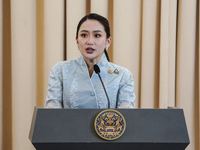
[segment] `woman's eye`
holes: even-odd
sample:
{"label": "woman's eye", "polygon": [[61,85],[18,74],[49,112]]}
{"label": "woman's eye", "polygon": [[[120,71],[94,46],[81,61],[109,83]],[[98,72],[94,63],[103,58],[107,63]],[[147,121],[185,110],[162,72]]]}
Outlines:
{"label": "woman's eye", "polygon": [[95,37],[97,37],[97,38],[102,36],[100,34],[96,34]]}
{"label": "woman's eye", "polygon": [[87,34],[81,34],[82,37],[87,37]]}

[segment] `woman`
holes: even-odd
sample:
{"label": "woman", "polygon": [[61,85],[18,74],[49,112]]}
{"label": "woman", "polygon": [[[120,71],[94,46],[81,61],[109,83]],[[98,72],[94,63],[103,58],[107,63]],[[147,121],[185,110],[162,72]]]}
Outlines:
{"label": "woman", "polygon": [[134,84],[131,72],[124,68],[109,62],[107,50],[111,43],[110,29],[109,24],[107,19],[97,14],[92,13],[92,14],[87,15],[81,19],[77,27],[76,40],[79,51],[80,49],[81,56],[76,59],[64,61],[57,64],[52,68],[49,79],[49,84],[45,106],[47,108],[108,108],[107,98],[99,78],[97,74],[95,74],[93,66],[96,64],[98,65],[101,71],[100,75],[101,75],[103,81],[110,100],[110,108],[134,108],[135,99],[134,90]]}

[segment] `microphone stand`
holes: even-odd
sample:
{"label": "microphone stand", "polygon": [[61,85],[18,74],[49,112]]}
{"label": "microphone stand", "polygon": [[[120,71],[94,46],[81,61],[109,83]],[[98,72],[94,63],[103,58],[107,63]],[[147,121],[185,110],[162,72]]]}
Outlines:
{"label": "microphone stand", "polygon": [[110,103],[106,90],[100,75],[101,74],[97,73],[99,77],[101,82],[106,95],[108,102],[108,109],[110,109]]}
{"label": "microphone stand", "polygon": [[94,66],[94,70],[96,74],[98,74],[99,77],[103,87],[105,93],[108,101],[108,109],[110,109],[110,104],[109,97],[108,96],[104,85],[100,75],[100,69],[98,65],[96,63]]}

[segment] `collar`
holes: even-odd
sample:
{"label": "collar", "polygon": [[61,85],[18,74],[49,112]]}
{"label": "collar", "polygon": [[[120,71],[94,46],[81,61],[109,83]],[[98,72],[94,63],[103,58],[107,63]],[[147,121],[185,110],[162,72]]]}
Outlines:
{"label": "collar", "polygon": [[[104,52],[100,60],[97,64],[99,67],[102,67],[107,65],[108,61],[105,55],[105,54]],[[85,61],[82,55],[78,58],[78,61],[79,65],[83,66],[87,66]]]}

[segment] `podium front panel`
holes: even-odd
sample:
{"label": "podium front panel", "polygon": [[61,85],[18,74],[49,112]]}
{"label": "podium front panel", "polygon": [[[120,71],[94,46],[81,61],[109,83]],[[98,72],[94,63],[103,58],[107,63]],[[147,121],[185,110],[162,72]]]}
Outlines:
{"label": "podium front panel", "polygon": [[183,111],[182,109],[117,109],[124,117],[126,121],[126,128],[124,134],[120,138],[113,141],[107,141],[99,137],[96,133],[94,127],[94,123],[95,117],[104,109],[53,109],[35,108],[33,120],[29,138],[37,150],[67,150],[65,149],[74,150],[82,149],[91,150],[98,150],[102,149],[115,150],[169,150],[182,150],[186,148],[189,143],[189,139],[185,121]]}

